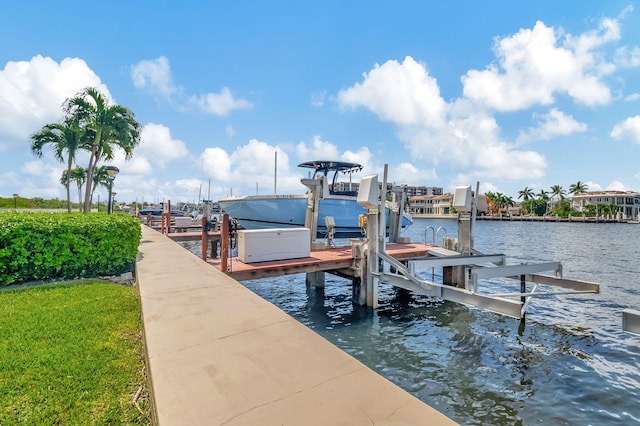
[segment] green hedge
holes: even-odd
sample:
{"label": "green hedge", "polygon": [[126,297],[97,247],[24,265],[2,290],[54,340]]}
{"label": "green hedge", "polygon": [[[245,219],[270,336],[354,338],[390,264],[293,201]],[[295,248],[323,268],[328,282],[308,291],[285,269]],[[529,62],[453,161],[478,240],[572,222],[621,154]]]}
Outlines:
{"label": "green hedge", "polygon": [[136,218],[123,214],[110,214],[99,213],[85,214],[8,212],[0,214],[0,286],[38,280],[68,279],[114,275],[132,271],[141,237],[140,223]]}

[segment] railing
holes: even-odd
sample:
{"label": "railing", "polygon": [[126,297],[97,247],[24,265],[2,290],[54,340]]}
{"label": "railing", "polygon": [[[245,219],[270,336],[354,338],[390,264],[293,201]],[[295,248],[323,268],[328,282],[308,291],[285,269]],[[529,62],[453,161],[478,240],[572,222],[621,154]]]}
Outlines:
{"label": "railing", "polygon": [[[425,228],[424,239],[424,244],[429,245],[427,237],[427,233],[431,230],[432,239],[430,245],[441,247],[443,244],[447,234],[446,228],[442,226],[438,227],[436,231],[432,226],[428,226]],[[442,244],[438,244],[438,237],[441,231],[444,233],[442,239]]]}

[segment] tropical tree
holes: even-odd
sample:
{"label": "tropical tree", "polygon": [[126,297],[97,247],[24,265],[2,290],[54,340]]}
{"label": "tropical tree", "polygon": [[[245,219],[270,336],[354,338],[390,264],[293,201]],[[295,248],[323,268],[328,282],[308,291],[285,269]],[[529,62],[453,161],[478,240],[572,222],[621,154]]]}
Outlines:
{"label": "tropical tree", "polygon": [[580,181],[578,181],[578,182],[569,186],[569,193],[574,195],[580,193],[586,192],[588,189],[588,185]]}
{"label": "tropical tree", "polygon": [[75,181],[78,189],[78,200],[80,211],[82,211],[82,188],[86,181],[87,171],[82,167],[79,166],[72,169],[70,175],[70,180]]}
{"label": "tropical tree", "polygon": [[91,194],[91,198],[99,185],[107,189],[109,188],[110,180],[105,166],[100,166],[95,169],[95,173],[93,179]]}
{"label": "tropical tree", "polygon": [[[74,97],[65,101],[64,112],[83,128],[89,144],[90,154],[87,170],[87,182],[93,182],[97,164],[101,161],[114,159],[114,149],[119,148],[123,150],[126,159],[130,159],[133,154],[133,150],[139,142],[140,134],[140,125],[135,119],[134,113],[128,108],[118,105],[109,105],[107,98],[95,88],[90,87],[85,89]],[[84,209],[85,213],[89,212],[91,208],[93,185],[87,185],[85,190]]]}
{"label": "tropical tree", "polygon": [[526,201],[534,197],[534,193],[532,189],[531,189],[527,186],[522,190],[518,191],[518,199],[523,198],[523,201]]}
{"label": "tropical tree", "polygon": [[564,197],[566,194],[565,190],[559,185],[554,185],[550,188],[551,192],[551,197],[554,198],[556,197],[560,199],[564,199]]}
{"label": "tropical tree", "polygon": [[[52,145],[55,157],[59,162],[66,163],[66,176],[71,175],[71,169],[77,153],[79,149],[83,148],[83,137],[84,133],[76,121],[67,119],[62,123],[55,123],[44,125],[39,132],[35,133],[30,136],[31,146],[31,150],[34,155],[40,159],[43,155],[43,150],[46,145]],[[70,180],[67,179],[62,182],[66,189],[68,213],[71,213],[72,208],[70,196]]]}
{"label": "tropical tree", "polygon": [[550,200],[549,199],[549,193],[543,189],[541,189],[539,193],[535,195],[541,200],[546,201]]}
{"label": "tropical tree", "polygon": [[496,200],[496,194],[492,192],[486,192],[485,195],[487,202],[489,210],[489,213],[492,214],[496,213],[497,209]]}

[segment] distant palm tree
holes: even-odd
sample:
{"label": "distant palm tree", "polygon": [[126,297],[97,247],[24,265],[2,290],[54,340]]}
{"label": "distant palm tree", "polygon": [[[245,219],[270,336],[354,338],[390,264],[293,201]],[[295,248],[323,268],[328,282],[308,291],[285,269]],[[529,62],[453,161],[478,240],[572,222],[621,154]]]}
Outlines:
{"label": "distant palm tree", "polygon": [[[53,146],[55,158],[62,162],[67,164],[66,172],[68,177],[71,173],[71,169],[77,153],[83,146],[83,131],[75,120],[67,120],[63,123],[46,124],[40,131],[30,136],[32,153],[40,159],[43,155],[43,148],[47,145]],[[66,179],[63,184],[66,189],[68,213],[71,213],[70,184],[70,180]]]}
{"label": "distant palm tree", "polygon": [[[99,161],[113,159],[114,150],[117,146],[124,151],[126,159],[130,159],[133,154],[133,150],[139,142],[140,134],[140,125],[135,119],[134,113],[128,108],[118,105],[109,105],[106,97],[96,89],[90,87],[85,89],[73,98],[67,100],[63,106],[65,113],[86,130],[85,136],[89,139],[90,155],[87,170],[87,182],[93,182],[96,168]],[[84,212],[89,213],[91,206],[93,185],[87,185],[85,191]]]}
{"label": "distant palm tree", "polygon": [[93,185],[91,192],[91,198],[93,195],[98,186],[101,186],[108,190],[110,182],[105,166],[101,166],[96,168],[94,176],[92,185]]}
{"label": "distant palm tree", "polygon": [[555,206],[555,205],[557,201],[553,201],[557,198],[560,200],[563,200],[566,193],[562,187],[562,186],[558,185],[554,185],[550,187],[551,192],[551,196],[550,198],[552,202],[552,206],[551,207]]}
{"label": "distant palm tree", "polygon": [[550,200],[549,199],[549,193],[543,189],[541,189],[539,193],[535,195],[541,200],[546,201]]}
{"label": "distant palm tree", "polygon": [[515,203],[512,197],[508,196],[504,196],[502,202],[503,200],[503,205],[505,208],[512,207],[516,204]]}
{"label": "distant palm tree", "polygon": [[529,199],[534,197],[534,193],[532,189],[528,188],[528,186],[522,190],[518,191],[518,199],[523,198],[523,201],[529,200]]}
{"label": "distant palm tree", "polygon": [[79,208],[82,213],[82,188],[86,181],[86,177],[87,173],[85,168],[78,166],[71,170],[70,176],[71,180],[75,181],[78,189],[79,203]]}
{"label": "distant palm tree", "polygon": [[564,197],[566,193],[563,188],[559,185],[554,185],[550,188],[551,190],[551,196],[552,198],[557,197],[560,199],[564,199]]}
{"label": "distant palm tree", "polygon": [[574,195],[580,193],[586,192],[588,189],[588,185],[580,181],[577,182],[577,183],[570,185],[569,189],[569,193]]}

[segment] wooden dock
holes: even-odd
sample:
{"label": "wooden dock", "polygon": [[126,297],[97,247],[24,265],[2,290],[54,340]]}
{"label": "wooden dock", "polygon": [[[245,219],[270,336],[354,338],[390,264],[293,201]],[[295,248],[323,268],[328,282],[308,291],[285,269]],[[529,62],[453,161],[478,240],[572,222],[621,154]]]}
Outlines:
{"label": "wooden dock", "polygon": [[[228,263],[226,273],[239,281],[245,280],[266,278],[298,273],[319,272],[334,272],[340,275],[355,277],[357,274],[354,268],[355,258],[351,246],[312,250],[310,257],[253,263],[245,263],[234,257]],[[406,244],[386,244],[386,251],[398,260],[414,257],[426,256],[428,251],[433,248],[432,246],[414,243]],[[207,263],[221,270],[222,259],[208,259]]]}

